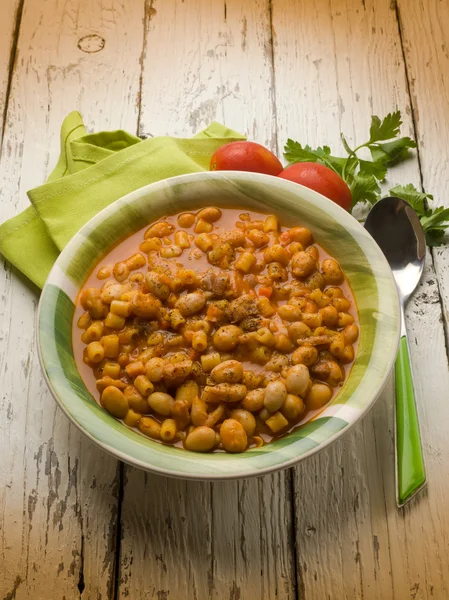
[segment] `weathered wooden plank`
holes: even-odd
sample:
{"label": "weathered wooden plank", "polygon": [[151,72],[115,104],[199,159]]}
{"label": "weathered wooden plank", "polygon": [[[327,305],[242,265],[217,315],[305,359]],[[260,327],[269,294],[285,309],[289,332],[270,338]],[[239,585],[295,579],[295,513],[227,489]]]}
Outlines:
{"label": "weathered wooden plank", "polygon": [[[257,480],[208,484],[167,480],[127,468],[122,511],[122,530],[120,588],[119,597],[204,599],[273,598],[286,599],[295,597],[292,561],[289,476],[285,473]],[[276,133],[272,94],[272,73],[269,18],[269,2],[263,1],[244,3],[234,0],[223,3],[188,0],[183,3],[165,0],[150,5],[147,15],[146,50],[143,73],[141,123],[142,133],[191,135],[214,119],[225,121],[226,125],[247,133],[252,138],[273,147]]]}
{"label": "weathered wooden plank", "polygon": [[[440,325],[441,311],[432,260],[429,254],[425,277],[407,312],[407,321],[412,342],[412,356],[430,488],[401,512],[397,511],[394,500],[393,426],[391,382],[371,413],[337,444],[295,469],[295,518],[298,561],[297,565],[299,598],[317,599],[446,598],[448,585],[441,572],[447,551],[448,523],[444,503],[448,490],[447,478],[442,477],[442,458],[448,450],[443,431],[449,412],[444,393],[449,383],[447,360],[443,332]],[[396,13],[389,1],[333,0],[329,3],[298,3],[291,0],[274,0],[273,19],[277,116],[280,147],[288,137],[312,144],[328,143],[334,150],[341,150],[339,135],[342,130],[355,144],[365,141],[371,114],[384,114],[398,107],[404,112],[404,134],[414,134]],[[395,169],[393,183],[419,182],[419,169],[415,160]],[[429,119],[435,114],[428,103]],[[421,27],[415,16],[415,27]]]}
{"label": "weathered wooden plank", "polygon": [[[419,149],[422,182],[425,190],[433,194],[435,198],[434,205],[449,207],[449,185],[447,174],[449,163],[449,125],[448,121],[449,99],[449,3],[434,1],[423,3],[414,0],[409,3],[397,2],[399,20],[412,105],[414,123]],[[429,511],[424,542],[424,568],[432,573],[432,578],[416,578],[415,589],[424,590],[423,596],[445,597],[449,595],[449,586],[444,567],[449,555],[449,518],[444,506],[448,490],[447,477],[449,470],[443,458],[447,451],[447,425],[449,421],[449,411],[447,407],[447,380],[439,381],[440,372],[446,373],[447,362],[443,362],[436,371],[433,393],[426,393],[426,415],[431,423],[431,433],[427,440],[427,450],[431,457],[428,462],[435,485],[429,487]],[[446,352],[449,332],[449,250],[447,244],[432,250],[435,269],[432,294],[427,295],[428,302],[442,302],[443,314],[437,313],[428,334],[431,352],[427,359],[428,363],[434,358],[435,338],[443,336],[443,322],[446,329]],[[421,319],[422,311],[418,310],[417,317]],[[428,554],[430,544],[435,549]],[[413,562],[411,569],[416,568]]]}
{"label": "weathered wooden plank", "polygon": [[[449,207],[449,182],[447,174],[449,169],[449,79],[449,2],[433,0],[424,3],[414,0],[406,3],[397,2],[410,90],[416,131],[419,142],[423,185],[426,191],[435,195],[435,205]],[[434,260],[445,314],[446,335],[449,336],[449,250],[447,245],[433,251]]]}
{"label": "weathered wooden plank", "polygon": [[[0,450],[2,457],[0,473],[0,597],[20,600],[26,598],[79,598],[82,592],[88,598],[112,598],[114,593],[115,542],[118,493],[117,462],[98,449],[73,427],[55,404],[45,387],[38,363],[34,332],[37,295],[5,263],[0,272],[1,301],[0,306]],[[76,108],[84,114],[87,123],[94,128],[121,127],[136,131],[138,108],[137,104],[143,31],[142,23],[143,9],[140,2],[75,0],[67,3],[51,0],[27,1],[24,6],[8,109],[1,166],[0,200],[2,220],[15,215],[27,205],[25,190],[44,181],[59,152],[59,127],[66,113]]]}
{"label": "weathered wooden plank", "polygon": [[19,30],[22,10],[22,2],[19,0],[5,0],[2,4],[2,19],[0,33],[0,140],[1,142],[3,131],[3,123],[6,112],[6,107],[10,84],[10,74],[12,71],[12,65],[14,61],[17,41],[17,35]]}
{"label": "weathered wooden plank", "polygon": [[275,114],[272,95],[271,32],[269,26],[269,0],[257,0],[247,7],[240,7],[236,1],[207,3],[201,0],[188,0],[181,4],[172,0],[165,2],[155,1],[148,6],[141,107],[141,133],[184,135],[194,134],[215,119],[248,134],[252,138],[270,146],[275,140]]}

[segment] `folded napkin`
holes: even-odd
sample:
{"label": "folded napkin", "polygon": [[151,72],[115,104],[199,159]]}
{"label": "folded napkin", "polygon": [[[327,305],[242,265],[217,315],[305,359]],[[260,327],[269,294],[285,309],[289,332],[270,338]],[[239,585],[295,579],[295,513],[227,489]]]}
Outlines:
{"label": "folded napkin", "polygon": [[57,164],[46,183],[29,191],[28,196],[32,204],[23,212],[0,226],[0,253],[41,289],[59,253],[77,231],[95,214],[119,198],[147,184],[177,175],[208,170],[212,155],[221,146],[232,141],[246,139],[242,135],[215,122],[189,140],[164,136],[143,140],[122,130],[87,134],[81,116],[78,112],[71,112],[61,126],[61,153]]}

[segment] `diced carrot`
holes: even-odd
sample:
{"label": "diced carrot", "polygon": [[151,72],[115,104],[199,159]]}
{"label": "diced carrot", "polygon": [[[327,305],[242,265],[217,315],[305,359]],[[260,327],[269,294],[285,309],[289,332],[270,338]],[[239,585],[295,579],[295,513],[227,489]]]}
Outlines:
{"label": "diced carrot", "polygon": [[188,343],[191,343],[192,341],[194,331],[189,329],[185,329],[183,333],[183,336]]}
{"label": "diced carrot", "polygon": [[289,244],[292,240],[291,238],[290,231],[284,231],[279,237],[279,243],[284,246]]}
{"label": "diced carrot", "polygon": [[259,288],[258,292],[259,296],[264,296],[268,298],[270,298],[273,292],[273,287],[263,286]]}
{"label": "diced carrot", "polygon": [[225,314],[223,310],[216,306],[212,305],[211,304],[208,308],[206,318],[207,320],[212,322],[216,322],[220,320],[224,317]]}

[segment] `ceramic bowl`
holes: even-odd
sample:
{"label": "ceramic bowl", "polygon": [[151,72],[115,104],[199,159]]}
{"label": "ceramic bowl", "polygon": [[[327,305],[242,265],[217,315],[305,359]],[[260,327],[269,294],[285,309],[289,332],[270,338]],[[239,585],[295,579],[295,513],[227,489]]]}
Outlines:
{"label": "ceramic bowl", "polygon": [[[58,404],[77,427],[99,446],[122,461],[143,469],[178,478],[220,480],[255,476],[288,467],[323,449],[343,435],[370,409],[383,388],[394,362],[399,336],[399,306],[395,283],[386,259],[372,238],[352,216],[323,196],[300,185],[274,177],[242,172],[207,172],[177,177],[146,186],[116,201],[88,222],[72,239],[56,261],[43,290],[38,312],[38,345],[42,367],[49,387]],[[87,390],[78,372],[72,349],[71,326],[77,294],[89,272],[117,242],[164,215],[211,206],[231,206],[268,213],[275,212],[283,225],[294,226],[300,223],[311,230],[317,242],[340,262],[351,284],[359,312],[361,334],[356,360],[342,389],[318,416],[303,426],[270,444],[235,455],[224,453],[198,454],[158,443],[128,428],[101,408]]]}

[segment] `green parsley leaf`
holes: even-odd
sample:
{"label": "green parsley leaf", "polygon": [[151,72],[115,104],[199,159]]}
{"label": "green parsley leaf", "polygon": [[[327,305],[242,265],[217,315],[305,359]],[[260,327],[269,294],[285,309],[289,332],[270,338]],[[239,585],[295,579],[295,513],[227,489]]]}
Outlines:
{"label": "green parsley leaf", "polygon": [[298,162],[316,162],[317,158],[319,158],[316,153],[313,152],[310,146],[307,145],[303,147],[300,143],[296,142],[291,139],[288,139],[284,149],[284,155],[287,161],[291,164]]}
{"label": "green parsley leaf", "polygon": [[292,140],[288,139],[284,149],[284,155],[290,165],[291,164],[302,162],[317,162],[325,165],[333,169],[341,176],[343,168],[347,161],[347,159],[333,156],[330,153],[330,149],[328,146],[318,147],[317,149],[313,149],[308,145],[303,146],[299,143]]}
{"label": "green parsley leaf", "polygon": [[370,161],[360,160],[359,163],[360,171],[359,169],[359,174],[364,176],[369,175],[373,175],[377,180],[382,181],[384,180],[387,172],[387,168],[386,164],[380,161]]}
{"label": "green parsley leaf", "polygon": [[358,156],[354,155],[349,157],[345,161],[344,172],[343,170],[341,175],[348,184],[350,184],[357,168],[359,165],[359,161]]}
{"label": "green parsley leaf", "polygon": [[432,211],[433,210],[428,210],[426,215],[421,218],[421,222],[423,226],[424,231],[428,231],[434,228],[440,228],[445,227],[444,223],[448,222],[447,224],[449,225],[449,208],[438,207]]}
{"label": "green parsley leaf", "polygon": [[323,159],[321,162],[327,166],[330,166],[334,170],[342,177],[343,170],[348,161],[346,158],[341,158],[333,156],[329,154],[330,155],[326,155],[325,163]]}
{"label": "green parsley leaf", "polygon": [[352,209],[357,203],[365,201],[374,204],[380,199],[380,188],[375,177],[372,175],[363,176],[355,175],[350,185],[350,189],[352,197]]}
{"label": "green parsley leaf", "polygon": [[409,203],[418,215],[420,217],[424,216],[426,211],[426,199],[433,200],[433,196],[417,190],[413,184],[408,184],[404,186],[398,185],[391,189],[390,190],[390,194],[403,199]]}
{"label": "green parsley leaf", "polygon": [[443,229],[433,230],[427,232],[426,237],[426,241],[427,245],[431,247],[435,247],[441,245],[443,242],[442,238],[443,238],[445,231],[444,227]]}
{"label": "green parsley leaf", "polygon": [[353,151],[349,146],[344,135],[341,132],[341,135],[340,135],[342,143],[346,151],[349,155],[353,155],[354,153]]}
{"label": "green parsley leaf", "polygon": [[382,150],[377,143],[369,147],[373,161],[378,162],[382,162],[386,164],[388,163],[388,157],[387,153]]}
{"label": "green parsley leaf", "polygon": [[442,243],[442,239],[446,230],[449,226],[449,208],[439,207],[432,209],[427,207],[427,200],[433,200],[433,195],[418,191],[412,184],[402,186],[396,186],[390,190],[391,194],[407,201],[415,211],[420,219],[426,238],[428,246],[436,246]]}
{"label": "green parsley leaf", "polygon": [[372,116],[370,131],[370,139],[368,143],[369,144],[380,141],[389,140],[396,137],[399,133],[399,128],[402,123],[400,111],[396,111],[395,113],[390,113],[381,121],[378,116]]}
{"label": "green parsley leaf", "polygon": [[409,156],[409,149],[416,147],[416,143],[409,137],[404,137],[393,141],[385,143],[379,143],[374,145],[370,145],[369,147],[373,161],[378,162],[382,162],[388,166],[392,166],[405,159]]}

